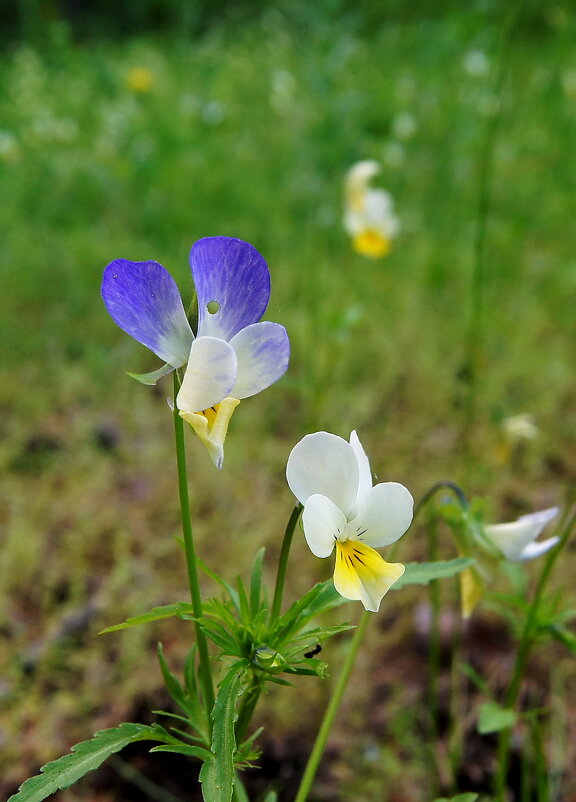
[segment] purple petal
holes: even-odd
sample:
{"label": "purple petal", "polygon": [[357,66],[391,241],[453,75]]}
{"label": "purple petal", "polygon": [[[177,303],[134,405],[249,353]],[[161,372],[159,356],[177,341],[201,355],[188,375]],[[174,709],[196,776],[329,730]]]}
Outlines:
{"label": "purple petal", "polygon": [[286,371],[288,366],[290,350],[288,336],[284,327],[279,324],[265,321],[253,324],[244,328],[231,339],[230,344],[236,353],[238,363],[237,380],[229,394],[240,400],[254,395],[265,389],[278,380]]}
{"label": "purple petal", "polygon": [[136,262],[120,259],[112,262],[105,268],[101,290],[105,305],[110,315],[121,328],[172,366],[179,367],[187,362],[193,337],[176,283],[163,266],[154,261]]}
{"label": "purple petal", "polygon": [[193,245],[190,255],[190,263],[198,298],[199,323],[198,336],[208,335],[229,340],[243,328],[260,320],[267,306],[270,294],[270,278],[267,264],[255,248],[242,240],[226,237],[210,237],[199,240]]}

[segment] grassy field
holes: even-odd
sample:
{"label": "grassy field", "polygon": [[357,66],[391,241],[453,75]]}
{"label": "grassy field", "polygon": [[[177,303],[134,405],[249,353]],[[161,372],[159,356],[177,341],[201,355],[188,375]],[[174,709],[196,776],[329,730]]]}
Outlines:
{"label": "grassy field", "polygon": [[[178,624],[97,637],[100,629],[151,607],[186,597],[186,575],[178,544],[178,510],[167,384],[147,389],[125,375],[155,369],[156,361],[112,324],[98,296],[102,268],[114,258],[157,259],[175,275],[185,298],[192,293],[187,251],[198,237],[220,234],[245,238],[266,257],[272,273],[272,298],[266,317],[286,325],[293,345],[290,372],[272,389],[242,404],[232,420],[224,471],[216,472],[192,435],[188,448],[195,524],[201,556],[230,578],[248,566],[257,547],[267,545],[271,567],[293,502],[283,476],[288,452],[305,433],[322,428],[345,436],[357,428],[379,478],[401,481],[418,497],[439,479],[454,479],[471,495],[486,499],[488,520],[501,520],[565,501],[576,473],[576,388],[574,383],[576,264],[574,213],[576,106],[576,18],[560,5],[528,23],[522,19],[505,32],[504,15],[469,10],[406,22],[385,18],[367,33],[346,19],[310,24],[270,8],[251,24],[215,26],[194,42],[175,37],[73,45],[61,31],[44,50],[16,44],[4,50],[0,75],[1,271],[3,282],[0,340],[5,346],[5,374],[1,384],[0,635],[5,643],[0,660],[0,791],[10,792],[29,773],[96,729],[160,704],[161,673],[151,666],[154,643],[161,639],[176,665],[185,646]],[[415,623],[427,595],[406,592],[385,605],[358,674],[376,678],[375,698],[361,698],[362,681],[356,682],[316,797],[334,800],[424,800],[430,769],[418,737],[419,672],[408,685],[402,678],[424,648]],[[393,194],[403,229],[387,259],[371,262],[354,253],[341,227],[343,175],[360,158],[382,162],[380,184]],[[306,716],[294,714],[281,691],[266,703],[267,747],[278,762],[301,761],[322,706],[318,686],[301,683]],[[330,570],[297,542],[288,589],[298,594]],[[532,414],[540,434],[504,458],[502,420],[521,413]],[[551,723],[561,770],[570,765],[573,710]],[[543,684],[575,693],[564,653]],[[416,526],[403,541],[402,557],[424,558],[426,537]],[[489,640],[487,661],[497,686],[507,653]],[[480,611],[469,648],[485,648],[481,629],[496,626],[489,613]],[[93,795],[87,786],[60,799],[149,799]],[[337,667],[343,644],[326,647],[327,659]],[[574,570],[563,562],[556,582],[568,583]],[[349,765],[360,767],[365,784],[357,785]],[[290,739],[302,740],[301,753],[289,754]]]}

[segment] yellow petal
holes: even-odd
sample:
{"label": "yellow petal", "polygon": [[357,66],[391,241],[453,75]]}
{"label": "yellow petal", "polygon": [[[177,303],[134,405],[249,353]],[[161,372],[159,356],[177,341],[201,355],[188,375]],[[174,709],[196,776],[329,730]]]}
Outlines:
{"label": "yellow petal", "polygon": [[387,563],[376,550],[359,541],[348,540],[343,542],[338,541],[336,545],[336,562],[334,574],[334,584],[336,589],[344,598],[361,601],[366,609],[373,612],[378,612],[381,599],[398,578],[404,573],[404,565]]}
{"label": "yellow petal", "polygon": [[232,397],[226,397],[218,404],[204,411],[195,413],[180,410],[179,415],[191,425],[195,432],[206,447],[213,462],[218,468],[222,467],[224,455],[223,447],[232,413],[241,401]]}
{"label": "yellow petal", "polygon": [[391,239],[374,230],[366,229],[353,238],[353,247],[358,253],[369,258],[380,258],[385,256],[389,253],[391,246]]}
{"label": "yellow petal", "polygon": [[478,571],[473,568],[467,568],[460,572],[459,576],[461,595],[461,607],[463,618],[469,618],[484,594],[485,584]]}

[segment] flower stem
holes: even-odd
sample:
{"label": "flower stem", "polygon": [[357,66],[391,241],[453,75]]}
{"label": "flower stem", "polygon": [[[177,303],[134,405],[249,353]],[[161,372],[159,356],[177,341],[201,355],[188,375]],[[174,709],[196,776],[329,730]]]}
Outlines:
{"label": "flower stem", "polygon": [[[198,621],[202,616],[202,607],[190,511],[184,432],[184,423],[175,406],[173,413],[179,488],[179,494],[185,552],[190,593],[195,620],[195,628],[200,667],[200,678],[209,725],[211,730],[211,714],[214,703],[214,693],[207,639]],[[179,387],[179,380],[175,370],[174,375],[174,396],[176,397]]]}
{"label": "flower stem", "polygon": [[468,501],[464,493],[458,485],[451,481],[447,480],[443,480],[436,483],[423,495],[415,505],[413,519],[414,520],[429,500],[441,490],[449,490],[455,495],[462,510],[467,511],[469,507]]}
{"label": "flower stem", "polygon": [[332,725],[340,705],[362,640],[371,614],[364,610],[348,651],[347,656],[322,721],[296,797],[294,802],[305,802],[310,791],[331,730]]}
{"label": "flower stem", "polygon": [[[525,670],[530,653],[537,636],[537,620],[547,583],[556,561],[564,548],[576,522],[576,510],[573,509],[567,519],[560,536],[560,542],[552,549],[548,553],[539,578],[534,597],[527,614],[522,631],[513,669],[512,676],[505,698],[505,707],[511,709],[515,708],[521,688]],[[498,761],[494,787],[494,797],[497,802],[503,802],[505,795],[510,753],[511,728],[506,728],[500,732],[498,744]]]}
{"label": "flower stem", "polygon": [[303,508],[301,504],[297,503],[292,512],[286,528],[282,544],[278,567],[277,575],[270,620],[274,621],[280,614],[288,560],[294,532],[297,523]]}

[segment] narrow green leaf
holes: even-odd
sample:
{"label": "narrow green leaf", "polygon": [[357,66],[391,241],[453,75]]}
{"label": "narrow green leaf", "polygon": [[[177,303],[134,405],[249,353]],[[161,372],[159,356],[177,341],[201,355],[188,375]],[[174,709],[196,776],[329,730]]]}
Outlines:
{"label": "narrow green leaf", "polygon": [[156,607],[147,613],[137,616],[128,618],[125,622],[105,628],[97,634],[104,634],[129,628],[135,626],[180,615],[191,611],[191,605],[186,603],[173,604]]}
{"label": "narrow green leaf", "polygon": [[172,372],[175,368],[171,365],[167,363],[160,368],[149,373],[139,374],[128,372],[128,375],[144,385],[155,385],[157,381]]}
{"label": "narrow green leaf", "polygon": [[565,627],[558,623],[552,623],[547,628],[549,633],[553,638],[567,647],[571,652],[576,653],[576,635]]}
{"label": "narrow green leaf", "polygon": [[276,792],[275,791],[271,791],[269,792],[268,792],[264,800],[264,802],[277,802],[278,800],[278,796]]}
{"label": "narrow green leaf", "polygon": [[166,687],[170,695],[176,704],[189,716],[193,715],[194,711],[184,690],[175,676],[171,671],[164,657],[162,645],[163,644],[159,643],[157,649],[158,658]]}
{"label": "narrow green leaf", "polygon": [[238,575],[237,579],[238,595],[240,606],[240,614],[242,622],[245,626],[249,626],[251,622],[250,606],[249,605],[248,596],[242,579]]}
{"label": "narrow green leaf", "polygon": [[474,793],[462,793],[450,798],[445,798],[445,797],[434,800],[434,802],[476,802],[480,794]]}
{"label": "narrow green leaf", "polygon": [[418,563],[407,563],[405,567],[405,573],[392,585],[392,590],[396,590],[406,586],[415,584],[424,585],[433,580],[451,577],[473,564],[475,560],[465,557],[460,557],[446,561],[442,561]]}
{"label": "narrow green leaf", "polygon": [[214,725],[211,752],[211,759],[207,759],[202,766],[199,777],[205,802],[230,802],[233,793],[234,777],[234,758],[236,749],[235,732],[234,726],[237,719],[236,703],[241,691],[242,681],[248,665],[245,661],[237,661],[231,668],[220,684],[212,714],[212,718]]}
{"label": "narrow green leaf", "polygon": [[87,773],[97,768],[110,756],[131,743],[142,740],[164,741],[161,729],[144,725],[129,723],[124,723],[116,727],[97,732],[91,740],[81,742],[72,747],[71,753],[55,760],[41,767],[41,774],[26,780],[21,786],[17,793],[11,796],[8,802],[40,802],[57,791],[68,788]]}
{"label": "narrow green leaf", "polygon": [[265,549],[261,548],[257,553],[253,563],[250,586],[250,604],[251,618],[254,619],[260,609],[261,603],[262,572]]}
{"label": "narrow green leaf", "polygon": [[515,711],[502,707],[495,702],[490,701],[483,704],[480,708],[479,715],[478,730],[480,734],[486,734],[503,730],[512,726],[516,723],[518,717]]}
{"label": "narrow green leaf", "polygon": [[233,587],[205,564],[201,559],[197,557],[197,562],[202,571],[210,578],[219,585],[226,591],[239,614],[240,614],[240,608],[237,591]]}
{"label": "narrow green leaf", "polygon": [[201,747],[180,743],[181,744],[163,745],[151,748],[150,752],[167,752],[181,754],[198,758],[203,761],[212,759],[213,755],[207,750]]}

